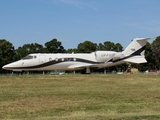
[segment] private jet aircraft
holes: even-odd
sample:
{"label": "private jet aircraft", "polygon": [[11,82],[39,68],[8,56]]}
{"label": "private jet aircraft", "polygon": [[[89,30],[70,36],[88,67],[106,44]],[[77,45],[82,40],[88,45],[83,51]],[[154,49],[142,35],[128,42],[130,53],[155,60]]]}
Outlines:
{"label": "private jet aircraft", "polygon": [[97,69],[109,67],[125,63],[137,63],[137,64],[141,63],[145,63],[147,62],[144,55],[145,51],[145,48],[147,40],[153,40],[156,38],[134,38],[124,51],[120,52],[108,51],[97,51],[87,54],[89,53],[63,54],[59,53],[55,54],[50,54],[40,53],[30,54],[22,59],[18,61],[3,66],[3,69],[10,70],[17,70],[26,71],[41,70],[43,71],[48,70],[85,70],[85,73],[90,73],[90,70],[93,69]]}

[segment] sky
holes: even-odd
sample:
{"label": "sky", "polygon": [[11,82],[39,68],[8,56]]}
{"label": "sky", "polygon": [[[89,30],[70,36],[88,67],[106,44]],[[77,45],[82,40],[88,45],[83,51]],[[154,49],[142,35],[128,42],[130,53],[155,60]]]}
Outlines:
{"label": "sky", "polygon": [[14,47],[17,48],[26,44],[34,43],[38,43],[43,45],[54,38],[61,42],[65,49],[73,48],[77,48],[78,44],[88,40],[94,43],[103,43],[106,41],[110,41],[116,43],[120,43],[125,49],[130,42],[133,38],[140,37],[145,37],[143,38],[159,36],[160,34],[160,0],[0,0],[0,39],[5,39],[13,44]]}

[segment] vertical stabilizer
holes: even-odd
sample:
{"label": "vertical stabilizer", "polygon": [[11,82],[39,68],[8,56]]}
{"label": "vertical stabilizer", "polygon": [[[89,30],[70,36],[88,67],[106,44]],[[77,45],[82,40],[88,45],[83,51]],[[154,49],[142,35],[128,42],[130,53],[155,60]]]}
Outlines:
{"label": "vertical stabilizer", "polygon": [[144,56],[146,43],[148,42],[146,41],[151,39],[152,40],[156,38],[136,38],[132,40],[132,41],[123,52],[124,55],[127,56],[133,56],[131,55],[135,56],[137,55],[140,56]]}

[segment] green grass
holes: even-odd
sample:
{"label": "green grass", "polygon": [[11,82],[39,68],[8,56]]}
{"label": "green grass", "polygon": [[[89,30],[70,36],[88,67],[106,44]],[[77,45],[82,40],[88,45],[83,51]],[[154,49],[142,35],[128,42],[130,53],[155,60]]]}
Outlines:
{"label": "green grass", "polygon": [[11,76],[0,76],[0,119],[9,120],[15,119],[36,120],[96,120],[160,120],[160,75],[137,74],[127,75],[113,75],[115,74],[107,75],[100,75],[96,74],[94,75],[51,75]]}

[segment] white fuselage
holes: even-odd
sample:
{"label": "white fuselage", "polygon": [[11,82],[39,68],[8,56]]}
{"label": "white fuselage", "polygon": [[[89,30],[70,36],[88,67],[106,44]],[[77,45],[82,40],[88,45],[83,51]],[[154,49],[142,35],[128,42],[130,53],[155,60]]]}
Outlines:
{"label": "white fuselage", "polygon": [[[93,68],[103,68],[108,66],[112,66],[114,62],[107,62],[110,60],[114,57],[117,52],[107,51],[97,51],[95,52],[87,54],[89,53],[78,54],[80,53],[72,54],[58,54],[60,53],[54,54],[43,54],[41,53],[31,54],[20,60],[9,64],[4,66],[3,65],[3,69],[14,70],[78,70],[86,68],[91,66]],[[116,63],[114,63],[114,64],[118,64]],[[119,64],[121,63],[120,61]]]}
{"label": "white fuselage", "polygon": [[131,41],[131,42],[123,52],[103,51],[96,51],[92,53],[87,53],[67,54],[42,54],[38,53],[34,54],[30,54],[24,58],[18,61],[3,66],[3,69],[10,70],[75,70],[86,69],[86,73],[89,73],[91,68],[94,69],[104,68],[108,67],[113,66],[124,63],[136,63],[138,64],[147,62],[144,55],[145,52],[145,48],[147,40],[153,40],[156,38],[136,38]]}

